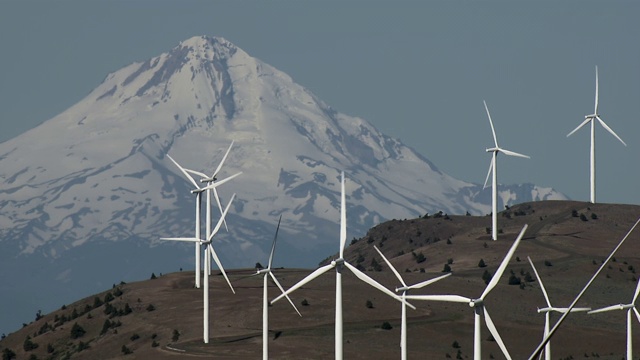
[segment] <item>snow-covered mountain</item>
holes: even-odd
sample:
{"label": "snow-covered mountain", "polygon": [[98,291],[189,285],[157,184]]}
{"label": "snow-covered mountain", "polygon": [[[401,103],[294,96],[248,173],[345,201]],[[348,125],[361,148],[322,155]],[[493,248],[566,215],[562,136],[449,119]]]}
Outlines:
{"label": "snow-covered mountain", "polygon": [[[167,272],[191,265],[192,247],[181,244],[159,244],[160,236],[193,236],[193,200],[189,185],[165,155],[169,154],[184,166],[207,173],[214,171],[230,142],[235,142],[219,178],[241,171],[243,175],[219,188],[224,202],[234,192],[238,196],[228,216],[229,233],[222,232],[216,246],[224,264],[230,267],[250,266],[264,259],[279,215],[284,215],[277,265],[313,267],[321,258],[337,251],[340,189],[339,174],[344,170],[347,177],[348,237],[360,237],[372,226],[387,219],[412,218],[428,212],[487,214],[490,210],[490,189],[450,177],[413,149],[381,133],[365,120],[339,113],[279,70],[253,57],[226,40],[204,36],[190,38],[168,52],[143,62],[132,64],[110,74],[84,99],[54,118],[0,146],[0,271],[23,269],[38,281],[54,284],[85,281],[91,276],[93,285],[118,281],[138,268],[144,276],[162,265]],[[552,189],[529,185],[501,186],[500,198],[504,204],[535,200],[566,198]],[[4,282],[19,288],[25,278]]]}

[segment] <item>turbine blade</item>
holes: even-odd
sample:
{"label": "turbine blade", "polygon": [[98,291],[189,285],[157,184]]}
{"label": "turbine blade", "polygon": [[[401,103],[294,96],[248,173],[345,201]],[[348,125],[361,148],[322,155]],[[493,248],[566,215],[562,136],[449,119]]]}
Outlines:
{"label": "turbine blade", "polygon": [[508,150],[501,148],[498,150],[506,155],[512,156],[525,158],[530,159],[530,156],[522,154]]}
{"label": "turbine blade", "polygon": [[215,178],[216,174],[217,175],[225,161],[234,143],[234,141],[232,141],[230,145],[222,159],[218,166],[212,175],[211,178]]}
{"label": "turbine blade", "polygon": [[210,253],[219,269],[227,282],[232,292],[235,294],[235,291],[230,282],[229,278],[228,278],[224,269],[213,247],[209,243],[209,247],[211,251]]}
{"label": "turbine blade", "polygon": [[586,119],[572,131],[568,134],[567,135],[568,138],[570,136],[585,125],[591,121],[592,121],[592,118],[588,118]]}
{"label": "turbine blade", "polygon": [[285,294],[285,291],[275,276],[270,270],[269,273],[269,274],[281,292],[287,299],[291,305],[298,314],[301,318],[302,317],[301,313],[299,311],[292,301],[289,296]]}
{"label": "turbine blade", "polygon": [[547,308],[539,309],[540,314],[541,313],[554,311],[555,312],[561,313],[563,314],[567,312],[585,312],[593,310],[590,308],[574,308],[570,309],[566,307],[549,307]]}
{"label": "turbine blade", "polygon": [[416,289],[421,288],[436,282],[445,278],[453,274],[451,273],[447,273],[447,274],[428,280],[424,281],[408,287],[410,289]]}
{"label": "turbine blade", "polygon": [[635,293],[633,299],[631,303],[634,305],[640,293],[640,279],[638,279],[638,285],[637,285]]}
{"label": "turbine blade", "polygon": [[493,136],[494,140],[495,146],[497,149],[499,146],[497,140],[497,138],[492,120],[487,106],[486,101],[483,100],[484,106],[486,110],[487,115],[489,119]]}
{"label": "turbine blade", "polygon": [[485,319],[486,324],[490,332],[498,345],[502,351],[506,358],[506,359],[511,360],[511,359],[510,355],[493,322],[490,317],[486,307],[483,306],[484,313]]}
{"label": "turbine blade", "polygon": [[207,175],[203,173],[198,171],[185,168],[184,169],[184,170],[191,174],[193,174],[199,176],[203,178],[207,178],[208,177]]}
{"label": "turbine blade", "polygon": [[484,299],[487,294],[496,286],[507,266],[511,258],[515,252],[528,226],[526,223],[523,228],[505,257],[494,275],[481,296],[480,299]]}
{"label": "turbine blade", "polygon": [[173,238],[160,238],[160,240],[176,241],[193,242],[199,242],[199,243],[203,242],[201,239],[188,237],[183,238],[177,237]]}
{"label": "turbine blade", "polygon": [[598,114],[599,90],[598,71],[597,65],[596,67],[596,84],[595,99],[594,114]]}
{"label": "turbine blade", "polygon": [[[221,202],[216,188],[214,186],[213,190],[214,198],[221,214],[222,214],[223,211]],[[223,223],[227,232],[228,232],[228,228],[226,223],[226,219],[222,221],[224,222]]]}
{"label": "turbine blade", "polygon": [[374,248],[380,255],[399,280],[403,286],[407,286],[406,284],[400,275],[395,268],[388,260],[378,248],[374,245]]}
{"label": "turbine blade", "polygon": [[272,300],[271,300],[270,304],[272,304],[279,300],[286,295],[291,293],[329,270],[336,266],[332,263],[327,265],[326,265],[317,269],[311,273],[280,295]]}
{"label": "turbine blade", "polygon": [[537,271],[537,270],[529,256],[527,256],[527,258],[533,270],[537,280],[540,285],[542,291],[546,301],[549,307],[552,307],[551,303],[545,288]]}
{"label": "turbine blade", "polygon": [[405,298],[409,300],[435,301],[450,302],[468,303],[472,301],[472,299],[457,295],[406,295]]}
{"label": "turbine blade", "polygon": [[211,233],[208,239],[209,243],[213,238],[214,236],[218,231],[221,226],[230,207],[234,199],[236,194],[234,193],[231,198],[220,219]]}
{"label": "turbine blade", "polygon": [[638,311],[634,306],[633,310],[640,324],[640,312],[638,312]]}
{"label": "turbine blade", "polygon": [[[344,265],[351,270],[352,273],[361,280],[375,288],[379,290],[393,298],[401,302],[404,302],[401,298],[379,283],[353,266],[345,261]],[[406,305],[410,307],[415,310],[415,306],[405,302]]]}
{"label": "turbine blade", "polygon": [[627,146],[625,142],[606,124],[599,116],[596,116],[597,119],[604,128],[620,141],[623,145]]}
{"label": "turbine blade", "polygon": [[345,187],[344,170],[341,177],[341,210],[340,233],[340,258],[343,258],[344,249],[346,244],[346,215],[345,192]]}
{"label": "turbine blade", "polygon": [[196,189],[200,189],[200,188],[196,182],[190,174],[181,166],[169,155],[167,153],[167,156],[180,170],[183,174],[196,188]]}
{"label": "turbine blade", "polygon": [[492,168],[493,170],[495,155],[494,157],[492,153],[492,158],[490,162],[490,166],[485,181],[483,188],[483,191],[487,186],[487,184],[490,177],[492,173]]}
{"label": "turbine blade", "polygon": [[268,265],[267,269],[271,269],[273,257],[275,249],[277,239],[279,228],[281,222],[282,214],[279,219],[279,220],[274,238],[269,258]]}
{"label": "turbine blade", "polygon": [[622,310],[622,306],[619,304],[615,304],[617,305],[613,305],[598,309],[589,311],[588,314],[592,314],[610,311],[615,310]]}

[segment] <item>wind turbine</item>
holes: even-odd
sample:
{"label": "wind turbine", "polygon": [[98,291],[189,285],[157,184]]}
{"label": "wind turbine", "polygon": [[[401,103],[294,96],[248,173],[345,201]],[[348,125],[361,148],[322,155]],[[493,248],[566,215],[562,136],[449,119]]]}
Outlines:
{"label": "wind turbine", "polygon": [[[183,167],[169,155],[167,153],[167,156],[180,170],[187,179],[194,185],[195,189],[191,190],[192,193],[196,195],[195,214],[196,212],[195,229],[195,238],[200,239],[201,235],[200,213],[201,211],[201,199],[202,193],[206,191],[208,195],[212,187],[214,191],[217,195],[216,187],[227,182],[241,174],[242,173],[238,173],[215,183],[213,187],[209,186],[204,188],[201,188],[189,173],[205,175],[204,174]],[[200,262],[201,256],[200,252],[201,244],[196,242],[195,245],[195,280],[196,288],[200,288],[200,272],[201,266]],[[207,239],[210,234],[210,212],[208,211],[207,214]],[[208,209],[210,208],[208,201],[207,203]],[[210,267],[210,261],[208,261],[209,265]]]}
{"label": "wind turbine", "polygon": [[[567,308],[561,308],[552,306],[548,295],[540,277],[530,257],[527,257],[530,264],[534,272],[544,296],[548,306],[549,307],[538,309],[538,313],[545,313],[545,323],[544,334],[543,339],[548,336],[550,328],[550,313],[553,311],[560,313],[573,312],[581,312],[590,311],[592,308],[579,308],[575,307],[571,309]],[[549,341],[546,345],[544,352],[545,354],[545,360],[551,360],[551,347]]]}
{"label": "wind turbine", "polygon": [[428,280],[409,286],[405,282],[398,272],[378,248],[374,244],[374,247],[396,276],[402,285],[402,287],[396,288],[396,292],[402,291],[401,297],[403,301],[402,306],[401,338],[400,347],[401,345],[401,360],[407,360],[407,341],[406,336],[407,330],[406,299],[407,291],[414,289],[418,289],[426,286],[445,278],[451,275],[451,273],[446,274],[433,279]]}
{"label": "wind turbine", "polygon": [[486,152],[492,152],[492,157],[488,173],[484,185],[483,189],[487,187],[487,182],[492,174],[492,240],[497,240],[498,231],[497,220],[497,197],[498,193],[497,184],[498,186],[497,177],[497,157],[500,152],[506,155],[526,158],[530,158],[529,156],[518,153],[499,147],[494,126],[485,100],[483,100],[487,115],[489,119],[493,136],[495,146],[491,148],[487,148]]}
{"label": "wind turbine", "polygon": [[[219,221],[209,236],[208,236],[206,241],[199,238],[161,238],[161,240],[183,241],[196,243],[205,246],[205,257],[209,257],[210,253],[220,270],[232,291],[235,295],[235,291],[232,286],[212,245],[213,238],[218,232],[235,197],[235,194],[233,194]],[[209,273],[209,261],[204,261],[204,272],[203,301],[204,305],[203,316],[203,333],[204,343],[209,343],[209,283],[208,279]],[[208,187],[219,186],[222,182],[222,181],[210,186]],[[202,189],[207,191],[207,188]]]}
{"label": "wind turbine", "polygon": [[[198,171],[188,169],[184,169],[188,172],[197,175],[201,177],[200,182],[207,184],[206,190],[207,188],[206,197],[207,201],[206,214],[206,236],[208,237],[211,232],[211,190],[213,190],[214,197],[221,213],[222,213],[222,207],[219,196],[215,187],[208,187],[217,181],[217,176],[221,169],[234,143],[233,140],[230,145],[218,166],[212,175],[210,176]],[[211,271],[211,267],[210,258],[206,256],[205,261],[208,263],[209,271]],[[242,171],[231,176],[225,180],[234,178],[242,174]],[[225,221],[224,220],[225,229],[229,230]]]}
{"label": "wind turbine", "polygon": [[598,112],[598,93],[599,89],[598,82],[598,69],[596,65],[596,84],[595,99],[594,114],[586,115],[584,121],[566,136],[568,137],[588,123],[590,123],[591,129],[590,164],[590,203],[596,203],[595,176],[595,120],[597,120],[602,126],[604,128],[616,138],[626,147],[626,143],[602,120]]}
{"label": "wind turbine", "polygon": [[588,314],[592,314],[596,313],[605,312],[613,310],[627,310],[627,352],[626,359],[631,360],[633,359],[632,342],[632,312],[634,312],[639,322],[640,322],[640,313],[635,306],[635,303],[640,293],[640,280],[639,278],[634,296],[630,304],[622,304],[614,305],[599,309],[588,312]]}
{"label": "wind turbine", "polygon": [[[335,360],[343,360],[343,320],[342,297],[342,271],[345,266],[357,277],[361,280],[401,302],[401,298],[365,274],[349,263],[343,258],[346,241],[346,218],[345,191],[344,172],[342,172],[341,179],[341,210],[340,233],[340,241],[339,258],[334,260],[330,264],[320,267],[294,285],[285,292],[271,301],[272,304],[328,271],[332,269],[336,269],[336,290],[335,331]],[[407,304],[414,309],[413,305]]]}
{"label": "wind turbine", "polygon": [[475,314],[474,329],[474,360],[481,360],[481,317],[484,316],[487,327],[498,345],[507,359],[512,359],[498,332],[484,304],[484,299],[497,284],[500,279],[523,236],[528,226],[529,225],[525,225],[516,239],[494,275],[491,279],[484,291],[479,298],[475,299],[465,297],[457,295],[408,295],[404,298],[408,300],[421,300],[468,303],[469,306],[474,309]]}
{"label": "wind turbine", "polygon": [[[263,360],[268,360],[268,309],[269,305],[268,298],[268,274],[284,295],[285,291],[275,276],[272,271],[272,264],[277,238],[278,232],[281,220],[281,215],[280,217],[273,242],[267,268],[258,270],[257,271],[256,275],[264,274],[263,281]],[[287,294],[286,297],[299,316],[302,316]]]}

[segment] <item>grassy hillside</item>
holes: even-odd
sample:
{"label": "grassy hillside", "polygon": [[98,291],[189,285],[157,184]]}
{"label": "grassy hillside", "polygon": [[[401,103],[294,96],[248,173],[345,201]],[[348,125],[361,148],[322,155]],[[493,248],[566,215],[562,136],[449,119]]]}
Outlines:
{"label": "grassy hillside", "polygon": [[[354,239],[345,252],[345,259],[366,270],[369,275],[391,289],[400,285],[373,247],[379,247],[410,285],[440,275],[447,263],[453,275],[414,294],[455,294],[477,298],[486,287],[482,277],[485,271],[493,274],[524,224],[529,224],[528,230],[499,284],[486,299],[486,306],[514,359],[526,358],[542,338],[544,316],[535,309],[547,306],[537,282],[528,280],[534,276],[526,257],[533,258],[554,306],[567,306],[614,247],[640,216],[639,206],[550,201],[522,204],[501,212],[499,241],[491,241],[487,228],[491,222],[490,217],[434,215],[417,219],[393,220],[378,225],[361,239]],[[43,315],[0,341],[0,350],[7,354],[9,349],[20,359],[79,359],[212,357],[224,359],[255,359],[261,356],[262,300],[262,277],[252,277],[254,269],[237,269],[229,273],[237,294],[233,295],[217,271],[210,279],[211,342],[202,343],[202,290],[193,288],[193,272],[184,271],[134,283],[114,284],[113,288]],[[335,275],[330,271],[293,294],[292,298],[302,313],[301,319],[285,300],[270,306],[271,357],[281,359],[317,359],[333,357],[333,338]],[[385,359],[399,357],[400,323],[400,303],[361,282],[345,268],[344,281],[345,359]],[[473,358],[473,310],[463,303],[414,302],[418,309],[409,311],[408,340],[409,358]],[[625,311],[597,315],[571,314],[553,339],[553,359],[585,357],[621,359],[625,352]],[[640,264],[640,232],[635,232],[577,305],[596,308],[630,301],[636,286]],[[279,269],[276,273],[286,289],[302,278],[311,270]],[[483,358],[504,358],[483,325]],[[278,295],[278,289],[271,283],[269,290],[271,299]],[[521,285],[509,285],[510,276],[520,279]],[[393,327],[389,330],[381,328],[384,321]],[[478,267],[481,258],[487,267]],[[552,323],[560,316],[552,315]]]}

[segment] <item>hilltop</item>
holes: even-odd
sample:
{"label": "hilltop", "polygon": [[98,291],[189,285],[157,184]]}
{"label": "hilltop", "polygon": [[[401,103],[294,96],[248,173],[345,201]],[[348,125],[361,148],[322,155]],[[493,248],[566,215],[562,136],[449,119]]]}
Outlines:
{"label": "hilltop", "polygon": [[[512,206],[500,213],[499,224],[501,230],[498,241],[492,242],[486,228],[491,218],[484,216],[457,216],[439,213],[418,218],[387,221],[373,228],[362,238],[352,240],[345,252],[345,259],[367,270],[367,274],[393,290],[399,283],[372,247],[376,244],[410,284],[441,275],[445,264],[450,265],[453,275],[416,293],[435,294],[455,294],[476,297],[484,290],[483,272],[493,273],[523,225],[529,224],[528,230],[499,284],[486,299],[487,307],[513,358],[528,357],[542,337],[544,316],[535,310],[546,305],[537,281],[526,281],[533,273],[526,259],[529,255],[535,263],[554,306],[567,306],[614,247],[640,216],[640,206],[557,201],[543,201]],[[0,341],[0,349],[10,348],[21,359],[34,355],[39,359],[64,358],[68,352],[73,359],[143,358],[161,359],[208,356],[215,353],[216,358],[259,358],[261,353],[261,317],[262,277],[251,277],[254,269],[236,269],[229,274],[237,294],[232,294],[221,276],[211,276],[211,343],[202,344],[202,291],[193,287],[193,272],[185,271],[163,275],[153,279],[129,283],[115,282],[112,288],[65,306],[34,321]],[[299,318],[286,302],[279,302],[270,308],[271,354],[273,358],[296,359],[332,358],[333,352],[334,274],[329,272],[292,295],[303,316]],[[344,271],[345,359],[394,358],[399,354],[400,304],[360,281],[348,271]],[[463,358],[472,357],[473,311],[465,304],[414,302],[418,309],[409,312],[408,341],[409,357],[455,358],[459,350]],[[625,314],[621,311],[602,315],[575,314],[570,316],[552,341],[554,358],[596,356],[618,360],[625,352]],[[640,264],[640,233],[635,232],[630,237],[578,305],[596,308],[630,301],[635,288]],[[279,269],[275,272],[286,288],[305,276],[310,270]],[[483,356],[503,357],[483,326]],[[24,346],[28,336],[38,347],[25,353]],[[521,285],[508,285],[511,274],[521,280]],[[277,296],[278,289],[272,284],[269,289],[270,298]],[[392,330],[381,329],[384,321],[391,323]],[[123,346],[132,351],[132,355],[123,355]],[[80,332],[76,323],[86,332],[73,340]],[[52,354],[47,353],[48,343],[53,348]],[[478,267],[481,258],[487,267]],[[372,308],[365,306],[371,300]]]}

